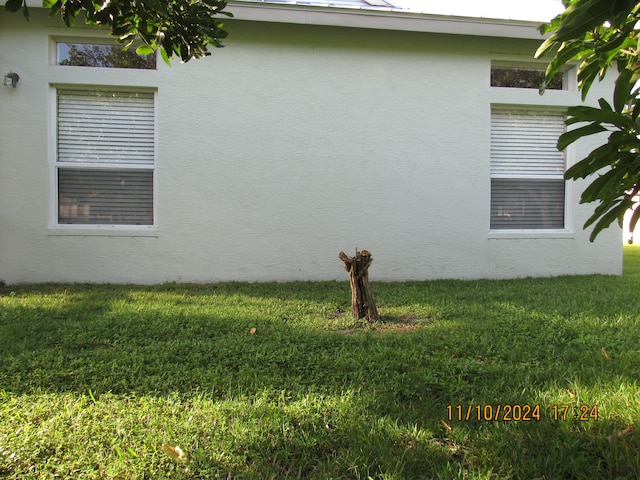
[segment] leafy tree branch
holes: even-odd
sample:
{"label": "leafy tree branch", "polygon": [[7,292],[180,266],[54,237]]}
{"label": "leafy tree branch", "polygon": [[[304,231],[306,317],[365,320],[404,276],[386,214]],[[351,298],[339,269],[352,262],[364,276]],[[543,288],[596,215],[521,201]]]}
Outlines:
{"label": "leafy tree branch", "polygon": [[[594,212],[585,223],[584,228],[594,226],[589,240],[594,240],[600,232],[616,221],[621,225],[626,211],[636,203],[635,197],[640,191],[640,104],[638,82],[640,78],[639,40],[640,2],[633,0],[564,0],[565,11],[540,28],[542,33],[552,33],[536,52],[536,58],[551,54],[552,58],[546,71],[547,83],[570,64],[577,63],[578,87],[584,100],[595,80],[602,80],[608,71],[615,71],[617,75],[612,104],[601,97],[597,107],[577,106],[568,109],[567,126],[577,126],[560,137],[557,147],[562,150],[581,138],[600,133],[608,134],[607,141],[567,170],[566,179],[594,178],[582,194],[581,203],[597,202]],[[640,209],[636,209],[629,226],[632,232],[640,216]]]}
{"label": "leafy tree branch", "polygon": [[[43,0],[43,7],[48,9],[53,17],[59,15],[66,26],[72,26],[82,13],[87,24],[105,26],[109,28],[113,36],[128,49],[135,41],[142,42],[135,51],[143,56],[159,50],[167,63],[175,54],[184,61],[209,55],[208,46],[223,47],[221,40],[227,37],[227,32],[223,28],[223,23],[218,20],[220,14],[231,18],[231,13],[224,10],[227,5],[226,0],[173,0],[167,2],[155,0]],[[14,13],[22,10],[24,17],[29,18],[29,10],[25,0],[8,0],[5,5],[6,10]]]}

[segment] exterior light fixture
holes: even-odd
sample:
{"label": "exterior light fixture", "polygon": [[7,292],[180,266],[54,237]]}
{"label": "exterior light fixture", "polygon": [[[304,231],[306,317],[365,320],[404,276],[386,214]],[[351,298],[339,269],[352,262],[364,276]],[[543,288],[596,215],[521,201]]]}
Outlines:
{"label": "exterior light fixture", "polygon": [[4,76],[4,86],[9,86],[14,88],[16,87],[19,80],[19,76],[17,73],[11,72]]}

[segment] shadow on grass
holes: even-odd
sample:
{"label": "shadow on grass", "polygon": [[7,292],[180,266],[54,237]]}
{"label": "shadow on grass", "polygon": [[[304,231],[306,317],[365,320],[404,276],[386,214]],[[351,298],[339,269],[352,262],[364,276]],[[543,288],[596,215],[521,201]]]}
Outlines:
{"label": "shadow on grass", "polygon": [[[470,472],[494,472],[497,478],[633,478],[639,474],[639,441],[635,433],[615,437],[628,427],[639,428],[631,413],[638,410],[638,345],[640,341],[640,305],[634,289],[624,285],[625,278],[591,276],[579,278],[462,282],[451,281],[372,285],[385,321],[378,325],[361,325],[334,313],[348,308],[348,284],[335,282],[278,284],[224,284],[197,286],[166,285],[154,287],[108,286],[37,286],[5,288],[0,302],[0,390],[15,395],[62,393],[156,396],[204,394],[220,402],[270,393],[293,401],[307,396],[356,398],[352,420],[343,415],[335,432],[325,419],[302,419],[286,411],[286,402],[268,408],[269,412],[253,412],[251,420],[278,417],[268,428],[277,430],[283,424],[310,422],[305,430],[317,432],[310,441],[290,436],[236,439],[235,447],[244,465],[220,463],[220,468],[234,469],[250,476],[269,470],[284,475],[320,478],[332,470],[332,462],[346,462],[361,470],[344,475],[362,479],[392,470],[401,478],[432,472],[433,465]],[[541,405],[541,419],[529,422],[452,419],[446,406],[497,405]],[[602,405],[599,420],[552,419],[549,404]],[[430,434],[408,438],[393,425],[416,425]],[[381,447],[399,462],[392,466],[377,457]],[[410,330],[384,328],[409,317]],[[196,454],[195,463],[210,464],[218,460]],[[635,404],[625,411],[630,394]]]}

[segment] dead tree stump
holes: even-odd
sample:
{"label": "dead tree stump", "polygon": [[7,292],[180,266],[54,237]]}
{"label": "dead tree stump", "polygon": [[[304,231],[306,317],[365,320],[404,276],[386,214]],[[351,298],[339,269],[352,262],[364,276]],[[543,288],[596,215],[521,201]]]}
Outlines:
{"label": "dead tree stump", "polygon": [[370,322],[375,321],[379,319],[379,315],[373,295],[370,286],[368,278],[368,269],[373,260],[369,251],[364,250],[359,252],[356,248],[356,255],[353,257],[349,257],[343,252],[339,252],[339,258],[345,263],[345,268],[349,273],[352,298],[352,313],[354,318],[359,319],[365,318]]}

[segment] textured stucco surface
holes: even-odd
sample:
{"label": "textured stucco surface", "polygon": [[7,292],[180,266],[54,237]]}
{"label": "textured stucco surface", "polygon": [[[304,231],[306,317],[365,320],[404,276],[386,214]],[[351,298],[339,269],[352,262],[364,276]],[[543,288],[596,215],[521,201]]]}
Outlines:
{"label": "textured stucco surface", "polygon": [[[68,30],[36,9],[29,22],[0,10],[0,72],[19,72],[19,87],[0,89],[0,280],[8,283],[58,281],[158,283],[168,281],[195,282],[237,280],[344,279],[346,274],[337,255],[340,250],[369,249],[374,257],[371,280],[450,278],[495,278],[621,272],[621,231],[610,228],[591,244],[581,226],[594,207],[576,204],[583,184],[570,184],[567,232],[531,235],[495,235],[489,231],[489,124],[492,103],[559,107],[580,102],[576,91],[546,92],[490,88],[489,76],[491,60],[530,61],[537,41],[240,21],[226,22],[231,38],[210,57],[169,67],[160,61],[156,72],[54,66],[51,39],[100,35],[87,28]],[[148,229],[66,229],[55,226],[53,169],[54,87],[75,84],[157,88],[156,227]],[[595,144],[584,142],[568,153],[570,161],[582,158]],[[609,95],[610,83],[594,86],[593,98]]]}

